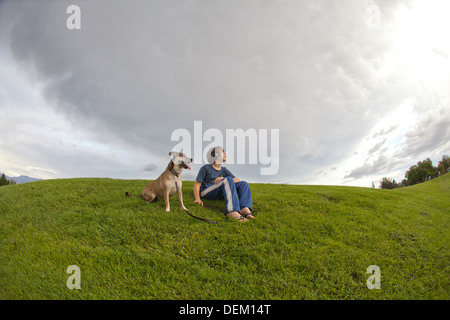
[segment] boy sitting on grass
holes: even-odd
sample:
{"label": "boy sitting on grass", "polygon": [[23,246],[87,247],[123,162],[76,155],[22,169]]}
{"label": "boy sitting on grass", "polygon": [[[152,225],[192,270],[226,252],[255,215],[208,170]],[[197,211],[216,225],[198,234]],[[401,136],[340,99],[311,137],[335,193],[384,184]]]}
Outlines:
{"label": "boy sitting on grass", "polygon": [[226,168],[222,167],[222,163],[226,161],[226,155],[225,150],[221,147],[213,147],[208,153],[208,159],[210,163],[201,167],[197,176],[194,186],[194,203],[204,206],[201,198],[205,199],[216,200],[225,199],[226,215],[231,218],[236,218],[243,222],[256,218],[251,214],[252,206],[252,195],[247,181],[241,181],[237,178]]}

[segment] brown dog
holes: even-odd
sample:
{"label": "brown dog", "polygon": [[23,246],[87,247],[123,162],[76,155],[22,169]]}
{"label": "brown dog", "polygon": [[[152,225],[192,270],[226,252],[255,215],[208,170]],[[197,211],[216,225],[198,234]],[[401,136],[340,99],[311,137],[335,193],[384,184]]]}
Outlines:
{"label": "brown dog", "polygon": [[187,210],[184,206],[182,199],[182,193],[181,189],[182,185],[181,178],[181,173],[183,169],[191,169],[187,163],[191,163],[193,159],[186,157],[183,153],[173,152],[168,153],[172,158],[166,169],[158,178],[147,185],[140,196],[134,196],[128,192],[125,194],[130,197],[137,197],[142,198],[149,203],[163,197],[166,204],[166,212],[170,211],[169,197],[173,195],[176,191],[175,180],[178,185],[182,208]]}

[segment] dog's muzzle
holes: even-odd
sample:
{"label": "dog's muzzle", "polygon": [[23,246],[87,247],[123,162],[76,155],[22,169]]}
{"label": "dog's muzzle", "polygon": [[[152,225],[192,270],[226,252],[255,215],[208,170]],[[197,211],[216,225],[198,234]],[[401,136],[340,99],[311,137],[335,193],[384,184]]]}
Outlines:
{"label": "dog's muzzle", "polygon": [[184,162],[182,162],[181,165],[186,169],[187,169],[191,170],[190,166]]}

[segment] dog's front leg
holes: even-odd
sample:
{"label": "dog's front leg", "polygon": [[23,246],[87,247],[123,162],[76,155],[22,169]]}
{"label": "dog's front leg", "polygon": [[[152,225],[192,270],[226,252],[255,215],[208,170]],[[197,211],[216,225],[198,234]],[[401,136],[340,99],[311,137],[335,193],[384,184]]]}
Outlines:
{"label": "dog's front leg", "polygon": [[169,191],[170,190],[166,189],[164,191],[164,198],[166,205],[166,212],[170,212],[170,208],[169,195]]}
{"label": "dog's front leg", "polygon": [[184,206],[183,201],[182,190],[180,186],[179,185],[177,192],[179,193],[179,197],[182,209],[187,210],[189,210]]}

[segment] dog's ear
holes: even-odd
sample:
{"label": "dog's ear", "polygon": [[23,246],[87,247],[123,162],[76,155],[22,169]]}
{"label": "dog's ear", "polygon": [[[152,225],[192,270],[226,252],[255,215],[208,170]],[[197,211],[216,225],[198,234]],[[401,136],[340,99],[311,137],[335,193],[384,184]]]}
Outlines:
{"label": "dog's ear", "polygon": [[174,157],[179,155],[181,153],[177,152],[169,152],[169,155]]}

